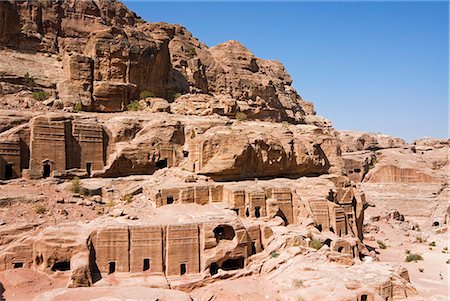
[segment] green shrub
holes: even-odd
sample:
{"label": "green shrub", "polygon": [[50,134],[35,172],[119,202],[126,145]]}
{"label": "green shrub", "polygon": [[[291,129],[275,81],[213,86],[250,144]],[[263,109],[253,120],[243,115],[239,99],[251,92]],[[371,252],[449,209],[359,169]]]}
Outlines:
{"label": "green shrub", "polygon": [[80,193],[82,189],[79,177],[76,177],[76,176],[72,179],[71,183],[72,187],[71,188],[72,192],[76,193]]}
{"label": "green shrub", "polygon": [[45,207],[46,206],[41,205],[37,205],[35,208],[35,212],[38,214],[43,214],[47,211]]}
{"label": "green shrub", "polygon": [[277,258],[280,254],[278,252],[274,251],[273,250],[270,254],[270,258]]}
{"label": "green shrub", "polygon": [[419,268],[419,272],[423,273],[424,271],[424,269],[423,268]]}
{"label": "green shrub", "polygon": [[34,99],[40,101],[47,100],[49,98],[49,94],[47,92],[41,91],[35,91],[37,92],[33,92],[32,95]]}
{"label": "green shrub", "polygon": [[429,246],[431,247],[435,247],[436,245],[436,243],[434,241],[430,243]]}
{"label": "green shrub", "polygon": [[444,247],[442,250],[442,253],[448,253],[448,247]]}
{"label": "green shrub", "polygon": [[127,204],[131,203],[133,199],[133,195],[131,194],[125,194],[127,195],[123,195],[121,199],[121,200]]}
{"label": "green shrub", "polygon": [[137,111],[142,110],[142,106],[140,105],[139,101],[135,100],[137,101],[134,101],[129,104],[128,103],[127,110],[130,111]]}
{"label": "green shrub", "polygon": [[29,87],[33,88],[35,85],[35,81],[33,77],[29,75],[28,71],[24,76],[23,80],[23,84]]}
{"label": "green shrub", "polygon": [[239,121],[243,121],[247,120],[247,115],[245,113],[241,112],[237,112],[235,117],[237,117],[235,118]]}
{"label": "green shrub", "polygon": [[377,242],[379,246],[380,249],[386,249],[387,247],[387,246],[383,241],[379,240],[377,240]]}
{"label": "green shrub", "polygon": [[314,239],[313,239],[310,244],[310,247],[315,249],[318,250],[323,246],[323,243],[318,240]]}
{"label": "green shrub", "polygon": [[145,90],[141,92],[140,93],[139,98],[142,99],[144,99],[149,97],[153,97],[157,96],[151,91]]}
{"label": "green shrub", "polygon": [[186,52],[190,58],[194,58],[192,57],[196,56],[196,51],[194,47],[195,46],[189,45],[188,45],[185,51],[186,51]]}
{"label": "green shrub", "polygon": [[74,111],[75,111],[77,112],[82,110],[82,104],[80,103],[76,103],[73,107]]}
{"label": "green shrub", "polygon": [[416,236],[416,242],[421,243],[427,242],[425,241],[428,239],[421,237],[423,236]]}
{"label": "green shrub", "polygon": [[420,254],[419,254],[411,253],[407,255],[405,259],[406,262],[412,262],[412,261],[416,262],[424,259],[423,258]]}

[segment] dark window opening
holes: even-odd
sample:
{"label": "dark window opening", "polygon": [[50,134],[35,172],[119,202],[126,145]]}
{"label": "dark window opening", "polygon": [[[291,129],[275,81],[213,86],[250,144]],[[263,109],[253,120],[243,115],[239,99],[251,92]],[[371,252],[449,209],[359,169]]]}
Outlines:
{"label": "dark window opening", "polygon": [[19,268],[23,268],[24,264],[23,262],[17,262],[13,263],[13,268],[15,269]]}
{"label": "dark window opening", "polygon": [[217,274],[219,269],[219,265],[218,267],[217,263],[213,262],[215,263],[211,263],[210,268],[210,274],[213,275]]}
{"label": "dark window opening", "polygon": [[186,274],[187,270],[187,264],[185,263],[181,263],[180,266],[180,275],[182,275]]}
{"label": "dark window opening", "polygon": [[167,200],[166,198],[167,202],[167,204],[173,204],[174,202],[174,197],[172,196],[167,196]]}
{"label": "dark window opening", "polygon": [[183,153],[183,157],[186,157],[184,158],[188,157],[189,153],[188,151],[184,150]]}
{"label": "dark window opening", "polygon": [[277,216],[281,218],[284,222],[284,225],[287,226],[289,224],[287,219],[284,213],[279,209],[275,215],[275,217]]}
{"label": "dark window opening", "polygon": [[233,227],[226,225],[221,225],[217,227],[213,230],[215,237],[217,241],[222,240],[231,240],[235,237],[235,233]]}
{"label": "dark window opening", "polygon": [[253,255],[257,253],[256,250],[256,243],[254,242],[252,242],[251,251],[251,255]]}
{"label": "dark window opening", "polygon": [[246,217],[249,217],[249,210],[250,209],[246,208],[246,212],[245,213]]}
{"label": "dark window opening", "polygon": [[13,177],[13,164],[6,164],[5,167],[5,179],[9,179]]}
{"label": "dark window opening", "polygon": [[254,208],[255,212],[254,213],[256,218],[259,218],[261,216],[260,213],[260,207],[256,207]]}
{"label": "dark window opening", "polygon": [[156,168],[160,169],[164,168],[168,166],[168,162],[167,158],[160,160],[156,162]]}
{"label": "dark window opening", "polygon": [[319,224],[315,226],[319,231],[322,231],[322,226],[323,225]]}
{"label": "dark window opening", "polygon": [[342,230],[339,230],[339,237],[342,237]]}
{"label": "dark window opening", "polygon": [[92,163],[86,163],[86,168],[87,176],[90,177],[91,175]]}
{"label": "dark window opening", "polygon": [[146,258],[143,261],[143,271],[147,271],[150,270],[150,259]]}
{"label": "dark window opening", "polygon": [[361,169],[357,168],[358,169],[354,169],[355,174],[356,173],[360,173],[361,171]]}
{"label": "dark window opening", "polygon": [[342,246],[340,247],[339,247],[337,251],[341,253],[344,249],[344,247]]}
{"label": "dark window opening", "polygon": [[361,295],[361,301],[367,301],[368,300],[368,296],[364,294],[365,295]]}
{"label": "dark window opening", "polygon": [[437,221],[436,221],[433,223],[433,227],[437,227],[441,224]]}
{"label": "dark window opening", "polygon": [[239,209],[237,208],[233,208],[235,209],[231,209],[236,212],[239,217]]}
{"label": "dark window opening", "polygon": [[330,232],[335,233],[334,228],[332,227],[330,227]]}
{"label": "dark window opening", "polygon": [[50,177],[51,173],[51,168],[50,164],[47,163],[43,165],[43,177],[45,178]]}
{"label": "dark window opening", "polygon": [[242,269],[244,266],[244,258],[242,257],[240,257],[236,259],[229,259],[223,262],[222,267],[223,270],[228,271],[226,270],[231,270]]}
{"label": "dark window opening", "polygon": [[112,262],[114,261],[110,262],[109,261],[108,274],[111,274],[115,272],[116,270],[116,262]]}
{"label": "dark window opening", "polygon": [[326,239],[324,242],[324,244],[328,246],[329,247],[330,247],[332,240],[330,239]]}
{"label": "dark window opening", "polygon": [[70,261],[60,261],[62,262],[58,262],[54,263],[51,269],[53,271],[66,271],[70,270]]}

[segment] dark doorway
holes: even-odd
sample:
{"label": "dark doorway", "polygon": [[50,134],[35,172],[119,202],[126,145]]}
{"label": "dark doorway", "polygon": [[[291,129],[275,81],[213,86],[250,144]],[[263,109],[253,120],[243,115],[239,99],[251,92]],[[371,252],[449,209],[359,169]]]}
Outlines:
{"label": "dark doorway", "polygon": [[433,224],[433,227],[438,227],[440,225],[439,222],[435,221]]}
{"label": "dark doorway", "polygon": [[219,265],[218,267],[217,263],[213,262],[215,263],[211,263],[210,268],[210,274],[213,275],[217,274],[219,269]]}
{"label": "dark doorway", "polygon": [[339,247],[337,251],[340,253],[344,250],[344,247],[340,246],[342,247]]}
{"label": "dark doorway", "polygon": [[223,270],[231,270],[242,269],[244,266],[244,258],[242,257],[238,257],[240,258],[233,259],[229,259],[223,262],[222,267]]}
{"label": "dark doorway", "polygon": [[368,296],[364,294],[365,295],[361,295],[361,301],[367,301],[368,300]]}
{"label": "dark doorway", "polygon": [[70,270],[70,261],[60,261],[62,262],[58,262],[54,263],[51,269],[53,271],[66,271]]}
{"label": "dark doorway", "polygon": [[112,262],[114,261],[110,262],[109,261],[109,265],[108,274],[111,274],[115,272],[116,270],[116,262]]}
{"label": "dark doorway", "polygon": [[150,259],[146,258],[143,261],[143,271],[147,271],[150,270]]}
{"label": "dark doorway", "polygon": [[319,230],[321,233],[322,231],[322,225],[320,224],[316,225],[315,228]]}
{"label": "dark doorway", "polygon": [[15,269],[19,268],[23,268],[24,264],[23,262],[17,262],[13,263],[13,268]]}
{"label": "dark doorway", "polygon": [[86,162],[86,168],[87,176],[90,177],[91,175],[92,163],[88,162],[87,164]]}
{"label": "dark doorway", "polygon": [[257,254],[256,253],[256,243],[254,242],[252,242],[251,255]]}
{"label": "dark doorway", "polygon": [[6,164],[5,167],[5,179],[11,179],[13,176],[13,164]]}
{"label": "dark doorway", "polygon": [[254,210],[255,208],[255,212],[254,213],[256,218],[259,218],[261,216],[260,213],[260,207],[255,207]]}
{"label": "dark doorway", "polygon": [[249,210],[247,207],[245,213],[246,217],[249,217]]}
{"label": "dark doorway", "polygon": [[185,263],[181,263],[180,266],[180,275],[182,275],[186,274],[187,270],[187,264]]}
{"label": "dark doorway", "polygon": [[51,173],[51,168],[50,164],[46,163],[43,166],[43,177],[45,178],[50,177]]}
{"label": "dark doorway", "polygon": [[168,166],[168,162],[167,158],[160,160],[156,162],[156,168],[160,169],[163,168],[167,167]]}
{"label": "dark doorway", "polygon": [[239,209],[237,208],[235,208],[231,210],[235,211],[238,216],[239,216]]}
{"label": "dark doorway", "polygon": [[231,240],[235,237],[235,233],[234,228],[228,225],[219,225],[221,226],[217,226],[213,231],[215,235],[215,237],[217,241],[224,240]]}
{"label": "dark doorway", "polygon": [[275,215],[276,216],[280,217],[284,222],[284,225],[287,226],[289,224],[287,219],[284,213],[279,209]]}
{"label": "dark doorway", "polygon": [[183,157],[186,157],[184,158],[188,157],[189,153],[188,151],[184,150],[183,151]]}
{"label": "dark doorway", "polygon": [[174,199],[173,196],[167,196],[167,197],[166,201],[167,199],[167,204],[173,204],[174,203]]}

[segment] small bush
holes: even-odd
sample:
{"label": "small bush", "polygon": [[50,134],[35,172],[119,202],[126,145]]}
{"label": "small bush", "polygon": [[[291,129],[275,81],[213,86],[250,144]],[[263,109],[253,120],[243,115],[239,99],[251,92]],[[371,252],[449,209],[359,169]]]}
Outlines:
{"label": "small bush", "polygon": [[192,129],[191,132],[190,138],[192,139],[196,137],[196,133],[194,129]]}
{"label": "small bush", "polygon": [[280,254],[278,252],[274,251],[273,250],[270,254],[270,258],[277,258]]}
{"label": "small bush", "polygon": [[38,214],[43,214],[47,211],[45,207],[46,206],[41,205],[37,205],[35,208],[35,213]]}
{"label": "small bush", "polygon": [[149,97],[153,97],[157,96],[151,91],[145,90],[141,92],[140,93],[139,98],[142,99],[144,99]]}
{"label": "small bush", "polygon": [[434,241],[430,243],[429,246],[431,247],[435,247],[436,245],[436,243]]}
{"label": "small bush", "polygon": [[419,268],[419,272],[423,273],[424,271],[424,269],[423,268]]}
{"label": "small bush", "polygon": [[427,242],[425,241],[428,239],[421,237],[423,236],[416,236],[416,242],[421,243]]}
{"label": "small bush", "polygon": [[56,60],[60,62],[61,60],[62,62],[62,59],[59,55],[58,57],[57,55]]}
{"label": "small bush", "polygon": [[37,92],[33,92],[32,95],[35,100],[42,101],[47,100],[49,98],[49,94],[47,92],[41,91],[35,91]]}
{"label": "small bush", "polygon": [[82,110],[82,104],[80,103],[76,103],[73,107],[74,111],[75,111],[77,112]]}
{"label": "small bush", "polygon": [[115,206],[117,204],[113,201],[115,200],[109,199],[107,203],[106,204],[107,207],[111,208]]}
{"label": "small bush", "polygon": [[247,115],[245,113],[241,112],[237,112],[236,115],[236,119],[239,121],[243,121],[247,120]]}
{"label": "small bush", "polygon": [[292,286],[296,288],[300,288],[303,287],[303,280],[299,279],[294,279],[292,282]]}
{"label": "small bush", "polygon": [[80,193],[82,189],[79,177],[74,177],[71,182],[72,187],[71,188],[72,192],[76,193]]}
{"label": "small bush", "polygon": [[192,57],[196,56],[196,51],[194,47],[195,46],[189,45],[188,45],[185,51],[186,51],[186,52],[190,58],[194,58]]}
{"label": "small bush", "polygon": [[128,103],[127,110],[130,111],[137,111],[142,110],[142,106],[140,105],[139,101],[134,101],[129,104]]}
{"label": "small bush", "polygon": [[416,262],[424,259],[423,258],[420,254],[419,254],[411,253],[407,255],[405,259],[406,262],[412,262],[412,261]]}
{"label": "small bush", "polygon": [[29,75],[28,71],[24,76],[23,80],[23,84],[29,87],[33,88],[35,85],[35,81],[33,77]]}
{"label": "small bush", "polygon": [[446,264],[450,264],[450,260],[449,258],[446,262]]}
{"label": "small bush", "polygon": [[377,242],[379,246],[380,249],[386,249],[387,247],[387,246],[383,241],[379,240],[377,240]]}
{"label": "small bush", "polygon": [[411,254],[411,251],[408,249],[406,249],[405,252],[407,254]]}
{"label": "small bush", "polygon": [[376,158],[372,160],[369,166],[369,170],[373,169],[378,162],[378,159]]}
{"label": "small bush", "polygon": [[310,244],[310,247],[315,249],[318,250],[323,246],[323,243],[318,240],[314,239],[313,239]]}
{"label": "small bush", "polygon": [[448,253],[448,247],[444,247],[442,250],[442,253]]}
{"label": "small bush", "polygon": [[131,194],[127,194],[122,196],[122,201],[126,203],[127,204],[131,203],[133,199],[133,195]]}

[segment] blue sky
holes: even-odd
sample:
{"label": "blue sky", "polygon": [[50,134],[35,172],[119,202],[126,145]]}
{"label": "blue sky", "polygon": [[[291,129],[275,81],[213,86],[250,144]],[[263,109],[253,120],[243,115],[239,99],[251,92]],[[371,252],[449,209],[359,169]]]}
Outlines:
{"label": "blue sky", "polygon": [[231,39],[240,41],[258,57],[279,60],[284,64],[294,80],[293,84],[303,99],[314,102],[317,113],[333,121],[334,128],[386,133],[409,140],[427,136],[444,138],[448,136],[448,91],[449,7],[446,1],[408,2],[404,1],[304,2],[289,1],[281,2],[220,2],[216,1],[202,2],[178,2],[124,1],[127,6],[149,22],[162,21],[181,24],[207,45],[212,46]]}

